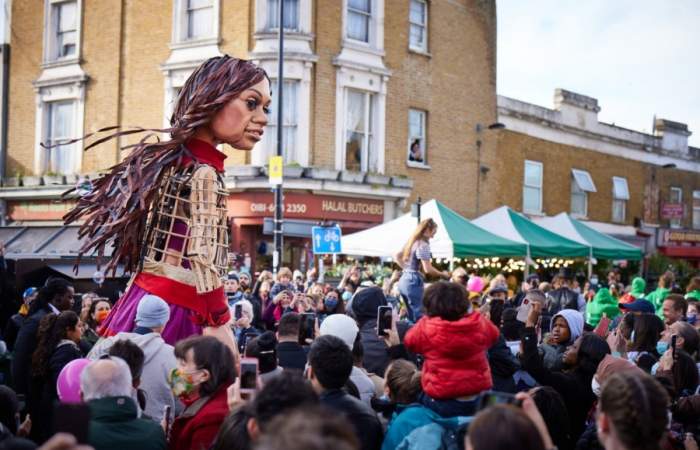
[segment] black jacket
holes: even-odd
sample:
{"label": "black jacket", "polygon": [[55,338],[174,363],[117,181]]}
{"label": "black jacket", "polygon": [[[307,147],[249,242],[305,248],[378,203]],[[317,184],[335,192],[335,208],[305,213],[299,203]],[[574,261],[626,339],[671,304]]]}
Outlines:
{"label": "black jacket", "polygon": [[488,360],[491,371],[494,391],[514,393],[517,391],[513,377],[514,373],[520,368],[520,364],[512,353],[507,345],[502,333],[501,333],[496,343],[488,350],[487,355]]}
{"label": "black jacket", "polygon": [[576,442],[584,431],[586,420],[596,398],[591,389],[591,381],[594,374],[587,374],[577,370],[570,372],[553,372],[545,368],[538,350],[536,332],[534,327],[528,327],[523,330],[522,337],[523,352],[521,356],[521,362],[523,367],[539,384],[552,387],[561,395],[569,414],[570,426],[572,441]]}
{"label": "black jacket", "polygon": [[286,370],[295,369],[303,371],[305,369],[307,361],[307,351],[298,342],[281,342],[277,344],[277,350],[278,364]]}
{"label": "black jacket", "polygon": [[14,347],[19,331],[23,324],[26,320],[26,317],[18,313],[12,316],[8,321],[5,327],[3,335],[3,339],[6,343],[9,351],[13,351]]}
{"label": "black jacket", "polygon": [[382,426],[377,416],[371,408],[357,398],[353,397],[341,390],[330,390],[323,393],[320,397],[321,404],[327,407],[345,414],[348,419],[354,426],[356,435],[361,445],[361,450],[377,450],[381,448],[383,440],[383,431]]}
{"label": "black jacket", "polygon": [[27,394],[29,387],[31,359],[34,352],[37,346],[37,334],[40,322],[50,312],[47,308],[37,311],[28,317],[24,322],[18,333],[15,343],[14,352],[11,368],[12,376],[17,394]]}
{"label": "black jacket", "polygon": [[572,290],[566,287],[562,287],[548,293],[546,304],[548,313],[553,316],[558,313],[563,309],[570,309],[579,310],[578,302],[579,294]]}
{"label": "black jacket", "polygon": [[[377,336],[376,324],[376,320],[368,320],[360,325],[360,330],[361,340],[364,352],[363,362],[363,366],[369,373],[380,374],[384,374],[387,367],[393,358],[392,358],[388,348],[384,340]],[[398,322],[397,326],[401,343],[410,326],[405,322]]]}

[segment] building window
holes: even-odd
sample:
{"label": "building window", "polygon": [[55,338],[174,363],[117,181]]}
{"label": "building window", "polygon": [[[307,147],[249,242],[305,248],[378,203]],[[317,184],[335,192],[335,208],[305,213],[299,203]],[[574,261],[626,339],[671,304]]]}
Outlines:
{"label": "building window", "polygon": [[[283,154],[285,163],[299,163],[299,156],[297,152],[298,108],[298,94],[300,81],[296,80],[284,80],[283,119]],[[274,155],[276,150],[277,142],[277,101],[278,97],[274,94],[278,92],[277,79],[271,80],[272,86],[273,100],[270,112],[268,115],[268,123],[264,135],[264,142],[266,151],[268,155]]]}
{"label": "building window", "polygon": [[187,20],[187,27],[186,38],[193,40],[211,37],[213,29],[214,9],[213,0],[187,0],[186,12]]}
{"label": "building window", "polygon": [[416,165],[427,165],[426,144],[426,112],[421,110],[409,109],[409,129],[408,150],[407,161]]}
{"label": "building window", "polygon": [[363,42],[370,43],[370,26],[372,15],[371,6],[372,0],[347,0],[347,38]]}
{"label": "building window", "polygon": [[56,147],[51,146],[70,140],[75,137],[74,134],[75,101],[54,101],[46,104],[45,128],[44,141],[49,148],[43,149],[43,156],[41,164],[41,173],[67,174],[71,174],[75,173],[76,167],[76,146],[72,144],[60,145]]}
{"label": "building window", "polygon": [[48,38],[46,42],[45,61],[52,61],[76,58],[78,55],[79,25],[79,6],[77,0],[59,1],[53,0],[49,0],[48,5],[48,22],[46,22]]}
{"label": "building window", "polygon": [[542,214],[542,197],[543,175],[543,164],[540,162],[525,160],[523,191],[523,210],[525,213],[538,214]]}
{"label": "building window", "polygon": [[618,177],[613,177],[613,194],[612,217],[613,222],[624,223],[626,216],[626,204],[630,197],[626,178]]}
{"label": "building window", "polygon": [[700,191],[693,191],[693,207],[692,216],[693,220],[692,225],[694,229],[700,229]]}
{"label": "building window", "polygon": [[426,0],[411,0],[410,3],[409,24],[410,28],[409,33],[409,48],[423,52],[427,52],[427,25],[428,5]]}
{"label": "building window", "polygon": [[345,170],[379,172],[378,154],[373,141],[373,97],[372,93],[347,88],[346,94],[345,147]]}
{"label": "building window", "polygon": [[[669,203],[682,206],[683,202],[682,195],[682,188],[678,187],[670,187],[670,192]],[[670,219],[669,223],[671,228],[681,228],[682,224],[682,217],[679,217]]]}
{"label": "building window", "polygon": [[571,198],[571,214],[577,217],[587,217],[587,196],[588,192],[596,192],[596,188],[590,175],[587,171],[572,169]]}
{"label": "building window", "polygon": [[[299,31],[299,0],[284,0],[284,18],[283,16],[284,29],[290,31]],[[267,0],[267,12],[266,29],[271,31],[278,29],[278,18],[279,0]]]}

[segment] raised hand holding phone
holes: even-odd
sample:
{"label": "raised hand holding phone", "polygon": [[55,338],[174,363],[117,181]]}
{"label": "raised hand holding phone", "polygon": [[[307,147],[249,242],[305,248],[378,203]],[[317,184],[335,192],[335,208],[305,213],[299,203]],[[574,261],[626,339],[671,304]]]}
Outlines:
{"label": "raised hand holding phone", "polygon": [[540,302],[530,302],[531,307],[526,320],[526,327],[535,327],[539,320],[541,315],[542,305]]}

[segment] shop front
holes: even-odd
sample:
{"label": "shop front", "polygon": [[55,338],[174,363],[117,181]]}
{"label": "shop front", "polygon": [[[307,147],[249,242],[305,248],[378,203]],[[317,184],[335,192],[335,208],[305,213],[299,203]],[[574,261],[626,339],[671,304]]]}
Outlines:
{"label": "shop front", "polygon": [[657,236],[657,245],[659,252],[669,257],[684,259],[691,263],[696,268],[700,267],[700,231],[665,228],[659,228]]}
{"label": "shop front", "polygon": [[[311,227],[323,224],[336,224],[341,227],[343,234],[351,233],[383,223],[388,216],[394,217],[394,199],[376,199],[298,191],[286,191],[284,195],[284,249],[282,259],[283,264],[305,271],[312,264],[311,239]],[[271,259],[274,248],[272,229],[275,207],[273,194],[268,190],[254,190],[231,194],[228,200],[228,211],[231,222],[232,249],[237,265],[248,266],[254,271],[271,266]]]}

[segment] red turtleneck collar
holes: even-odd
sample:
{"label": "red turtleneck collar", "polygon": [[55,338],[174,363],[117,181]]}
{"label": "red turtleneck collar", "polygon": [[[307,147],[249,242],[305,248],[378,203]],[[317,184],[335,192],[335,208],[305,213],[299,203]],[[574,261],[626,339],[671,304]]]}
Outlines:
{"label": "red turtleneck collar", "polygon": [[[227,156],[210,144],[202,140],[194,138],[192,138],[187,141],[186,146],[190,151],[196,161],[203,164],[207,164],[215,168],[219,172],[224,172],[224,161]],[[186,164],[192,160],[185,156],[184,163]]]}

